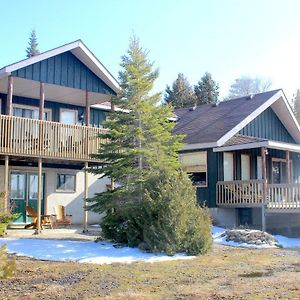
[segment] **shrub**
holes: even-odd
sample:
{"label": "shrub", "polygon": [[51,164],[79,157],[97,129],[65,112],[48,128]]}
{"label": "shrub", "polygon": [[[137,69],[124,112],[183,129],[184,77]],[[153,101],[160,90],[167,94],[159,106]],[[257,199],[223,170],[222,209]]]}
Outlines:
{"label": "shrub", "polygon": [[204,254],[210,249],[212,244],[211,229],[211,222],[208,210],[198,205],[196,199],[196,192],[189,179],[185,173],[179,176],[175,176],[168,178],[164,175],[160,176],[159,180],[155,179],[151,182],[148,188],[144,203],[144,209],[145,213],[143,225],[143,234],[144,240],[152,251],[159,252],[165,252],[171,255],[177,252],[184,252],[190,255]]}
{"label": "shrub", "polygon": [[10,222],[19,217],[19,214],[13,214],[11,208],[4,208],[5,194],[6,193],[2,192],[0,194],[0,236],[4,236],[6,231],[7,226]]}
{"label": "shrub", "polygon": [[5,244],[0,247],[0,279],[4,279],[10,277],[14,275],[16,268],[16,264],[15,259],[9,260],[11,259],[8,259],[6,251],[6,246]]}

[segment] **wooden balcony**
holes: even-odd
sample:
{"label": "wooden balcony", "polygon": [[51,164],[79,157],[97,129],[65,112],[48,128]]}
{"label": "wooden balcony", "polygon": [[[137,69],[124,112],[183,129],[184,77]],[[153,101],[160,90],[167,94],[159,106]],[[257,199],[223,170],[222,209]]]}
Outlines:
{"label": "wooden balcony", "polygon": [[89,156],[96,152],[105,141],[99,137],[99,133],[104,133],[105,129],[76,125],[70,125],[54,122],[46,121],[2,115],[0,115],[0,154],[20,156],[70,160],[85,161],[98,161]]}
{"label": "wooden balcony", "polygon": [[300,184],[267,184],[266,189],[266,202],[263,201],[263,180],[256,180],[240,181],[219,181],[217,184],[217,205],[225,207],[258,207],[264,204],[270,211],[274,210],[285,211],[300,210]]}

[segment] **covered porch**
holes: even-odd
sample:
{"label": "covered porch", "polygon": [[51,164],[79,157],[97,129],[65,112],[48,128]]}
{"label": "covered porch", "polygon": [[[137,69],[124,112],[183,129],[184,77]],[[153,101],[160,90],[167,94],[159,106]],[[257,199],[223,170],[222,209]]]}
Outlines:
{"label": "covered porch", "polygon": [[214,152],[222,153],[223,162],[221,165],[222,169],[218,177],[216,188],[216,204],[218,207],[231,208],[251,208],[260,207],[262,210],[262,226],[265,230],[265,217],[266,213],[300,213],[300,184],[299,180],[300,154],[300,146],[296,144],[275,141],[251,137],[241,136],[235,136],[224,145],[213,149]]}

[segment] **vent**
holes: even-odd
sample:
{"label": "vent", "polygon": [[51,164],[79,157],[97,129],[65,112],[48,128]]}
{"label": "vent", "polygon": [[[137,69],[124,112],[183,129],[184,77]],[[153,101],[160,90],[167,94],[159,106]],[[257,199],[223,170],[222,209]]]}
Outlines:
{"label": "vent", "polygon": [[246,99],[248,100],[252,100],[254,98],[254,94],[249,94],[251,95],[248,95]]}
{"label": "vent", "polygon": [[217,107],[219,104],[219,102],[216,102],[212,104],[212,107]]}

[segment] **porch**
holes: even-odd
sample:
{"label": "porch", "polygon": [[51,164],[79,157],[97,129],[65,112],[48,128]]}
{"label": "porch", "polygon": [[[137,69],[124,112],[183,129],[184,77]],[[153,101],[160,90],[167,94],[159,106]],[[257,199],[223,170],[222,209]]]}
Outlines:
{"label": "porch", "polygon": [[107,130],[88,126],[74,125],[48,121],[25,118],[5,115],[0,115],[0,154],[9,155],[31,157],[37,157],[69,160],[86,161],[97,161],[97,159],[92,158],[91,154],[96,153],[105,140],[100,138],[99,135]]}
{"label": "porch", "polygon": [[234,181],[217,181],[217,197],[216,201],[218,206],[233,207],[261,207],[263,204],[269,212],[300,212],[300,184],[296,183],[266,184],[266,196],[264,201],[263,194],[263,190],[264,180],[238,180]]}

